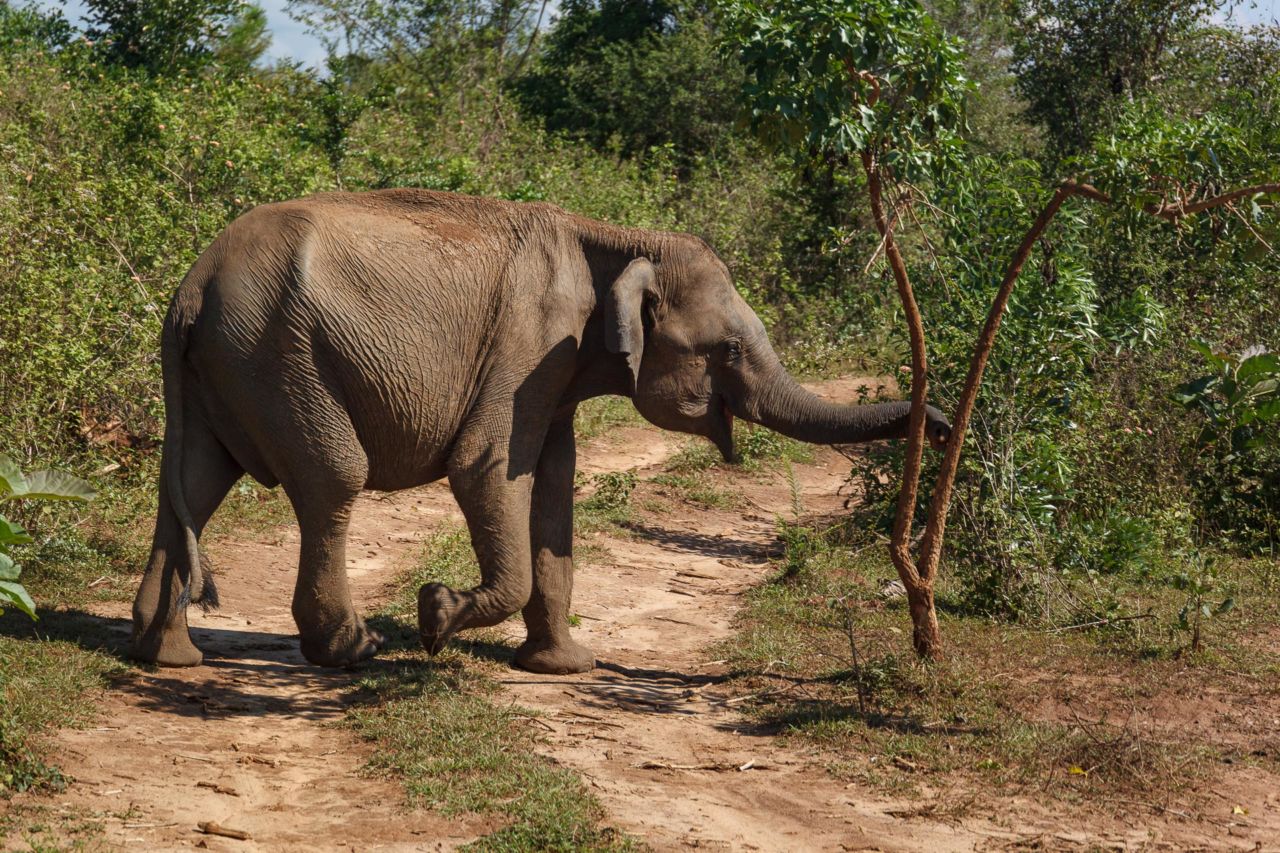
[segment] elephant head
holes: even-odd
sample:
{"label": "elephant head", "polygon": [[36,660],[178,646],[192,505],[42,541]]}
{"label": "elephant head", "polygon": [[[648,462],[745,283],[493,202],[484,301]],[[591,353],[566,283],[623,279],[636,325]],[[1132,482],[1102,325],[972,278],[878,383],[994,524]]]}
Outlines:
{"label": "elephant head", "polygon": [[[800,386],[787,372],[768,341],[763,324],[735,289],[726,266],[699,240],[697,249],[679,252],[664,252],[659,262],[637,257],[618,275],[604,297],[605,347],[627,359],[635,407],[647,419],[661,428],[705,436],[714,443],[727,461],[734,461],[733,421],[736,416],[804,442],[842,445],[906,436],[910,406],[908,401],[849,406],[827,403]],[[949,421],[931,405],[926,411],[926,435],[934,448],[943,448],[951,435]]]}

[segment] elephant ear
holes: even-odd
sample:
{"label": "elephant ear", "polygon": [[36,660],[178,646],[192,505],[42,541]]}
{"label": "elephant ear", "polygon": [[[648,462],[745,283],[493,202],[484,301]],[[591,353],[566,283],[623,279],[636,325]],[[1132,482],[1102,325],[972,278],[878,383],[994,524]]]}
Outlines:
{"label": "elephant ear", "polygon": [[637,258],[630,263],[612,284],[605,298],[606,347],[609,352],[625,355],[632,379],[632,391],[636,388],[644,346],[643,309],[645,296],[654,292],[655,273],[651,262],[644,258]]}

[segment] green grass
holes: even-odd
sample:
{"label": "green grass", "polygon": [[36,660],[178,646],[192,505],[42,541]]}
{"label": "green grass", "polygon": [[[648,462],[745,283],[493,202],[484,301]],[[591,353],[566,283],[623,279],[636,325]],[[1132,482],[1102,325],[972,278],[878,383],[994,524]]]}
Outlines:
{"label": "green grass", "polygon": [[619,532],[624,525],[633,518],[632,496],[638,483],[636,473],[632,471],[600,473],[587,478],[579,474],[579,488],[592,488],[589,495],[575,502],[574,513],[575,532],[580,535],[605,530]]}
{"label": "green grass", "polygon": [[[1050,626],[1000,623],[959,612],[945,579],[939,591],[939,616],[947,657],[937,664],[921,664],[910,650],[910,624],[904,600],[881,595],[882,582],[897,577],[881,545],[856,549],[842,544],[841,532],[788,524],[781,532],[785,550],[774,577],[751,593],[736,634],[714,654],[727,658],[738,675],[734,687],[747,711],[764,727],[819,748],[833,772],[844,778],[894,793],[914,792],[943,778],[970,778],[973,789],[1032,788],[1052,796],[1104,807],[1113,797],[1161,798],[1194,788],[1223,761],[1265,763],[1275,744],[1246,722],[1213,742],[1181,725],[1157,722],[1141,710],[1155,703],[1186,704],[1186,714],[1196,713],[1191,699],[1210,689],[1259,706],[1264,717],[1276,694],[1274,675],[1279,655],[1248,640],[1280,619],[1273,605],[1263,610],[1263,571],[1253,568],[1258,590],[1248,586],[1243,568],[1233,574],[1244,616],[1222,617],[1209,636],[1210,651],[1196,656],[1174,653],[1186,640],[1171,628],[1176,602],[1153,603],[1164,629],[1146,626],[1148,644],[1162,637],[1163,655],[1139,654],[1115,635],[1130,629],[1059,631]],[[1248,667],[1233,649],[1251,648]]]}
{"label": "green grass", "polygon": [[725,463],[717,448],[705,439],[699,438],[688,441],[666,464],[667,471],[678,473],[697,473],[720,467],[735,468],[752,473],[779,469],[790,463],[807,463],[813,461],[813,446],[786,437],[771,430],[739,420],[735,422],[734,433],[735,448],[740,461],[735,467]]}
{"label": "green grass", "polygon": [[344,723],[359,736],[375,745],[369,771],[399,777],[412,804],[435,809],[448,816],[470,814],[500,817],[505,825],[471,844],[470,849],[501,851],[561,851],[630,849],[632,842],[602,824],[604,812],[576,774],[537,754],[537,735],[528,721],[535,714],[502,701],[493,674],[503,666],[507,652],[493,629],[469,632],[431,661],[423,661],[416,634],[416,592],[419,585],[433,579],[460,588],[472,587],[480,578],[466,530],[443,531],[428,539],[422,559],[407,575],[378,621],[391,639],[389,664],[356,685],[357,704]]}
{"label": "green grass", "polygon": [[674,496],[700,507],[708,509],[729,509],[740,505],[740,497],[719,485],[705,471],[695,471],[691,473],[666,472],[653,477],[652,482],[670,492]]}
{"label": "green grass", "polygon": [[575,432],[579,440],[587,440],[606,435],[610,430],[625,426],[638,426],[647,423],[634,407],[628,398],[616,396],[603,396],[586,400],[578,406],[574,422]]}
{"label": "green grass", "polygon": [[[110,675],[123,670],[123,665],[109,655],[84,649],[69,642],[33,639],[28,641],[0,634],[0,796],[17,791],[62,789],[66,782],[59,770],[47,763],[43,749],[46,738],[56,728],[82,724],[91,718],[94,707],[90,693],[105,686]],[[9,612],[4,618],[6,622],[27,617]]]}

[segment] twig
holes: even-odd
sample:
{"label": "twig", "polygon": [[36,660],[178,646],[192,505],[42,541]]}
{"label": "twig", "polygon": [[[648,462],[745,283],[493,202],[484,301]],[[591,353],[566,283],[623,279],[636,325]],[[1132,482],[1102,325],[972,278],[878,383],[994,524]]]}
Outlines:
{"label": "twig", "polygon": [[250,840],[252,836],[247,832],[240,830],[223,827],[215,822],[209,821],[204,821],[197,824],[198,830],[204,834],[213,835],[239,840]]}
{"label": "twig", "polygon": [[210,789],[218,793],[238,797],[241,795],[233,788],[213,782],[206,781],[197,782],[197,787]]}
{"label": "twig", "polygon": [[1105,618],[1073,625],[1047,629],[1044,633],[1056,633],[1092,627],[1104,626],[1124,622],[1155,618],[1155,614],[1150,611],[1145,613],[1111,618]]}

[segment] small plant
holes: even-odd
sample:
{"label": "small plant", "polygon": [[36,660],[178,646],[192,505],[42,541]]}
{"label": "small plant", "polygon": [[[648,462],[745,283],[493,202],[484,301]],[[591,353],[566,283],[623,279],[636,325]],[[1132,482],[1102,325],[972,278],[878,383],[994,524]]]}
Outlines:
{"label": "small plant", "polygon": [[[88,501],[96,495],[90,483],[64,472],[44,470],[24,474],[16,463],[7,457],[0,455],[0,503],[16,500],[57,500]],[[36,620],[35,606],[27,591],[18,581],[22,568],[12,559],[11,550],[12,546],[30,544],[34,541],[23,526],[0,515],[0,614],[5,605],[14,606]]]}
{"label": "small plant", "polygon": [[1200,447],[1218,446],[1224,450],[1226,461],[1276,440],[1274,430],[1266,430],[1266,425],[1280,420],[1280,354],[1266,352],[1262,347],[1252,347],[1237,355],[1215,350],[1202,340],[1192,342],[1192,347],[1202,355],[1210,368],[1210,372],[1179,387],[1173,396],[1176,401],[1203,414],[1207,418],[1199,440]]}
{"label": "small plant", "polygon": [[637,483],[637,476],[633,470],[623,472],[610,472],[594,475],[593,480],[597,488],[590,500],[594,506],[607,511],[623,511],[629,507],[632,493]]}
{"label": "small plant", "polygon": [[[588,497],[578,502],[575,509],[575,522],[580,531],[596,530],[608,525],[622,525],[631,518],[631,497],[638,481],[635,471],[607,472],[594,475],[590,480],[596,490]],[[585,478],[580,484],[585,484]]]}
{"label": "small plant", "polygon": [[1202,649],[1203,621],[1224,615],[1235,608],[1235,598],[1229,595],[1216,601],[1222,591],[1216,560],[1211,556],[1205,556],[1198,553],[1192,556],[1191,570],[1178,573],[1171,582],[1174,588],[1184,592],[1187,597],[1175,623],[1175,629],[1191,635],[1190,652],[1197,653]]}
{"label": "small plant", "polygon": [[1220,533],[1258,553],[1273,552],[1280,537],[1275,524],[1276,509],[1280,508],[1280,478],[1276,473],[1280,455],[1277,426],[1280,422],[1280,355],[1254,346],[1238,354],[1215,350],[1201,340],[1191,344],[1204,359],[1209,369],[1205,374],[1177,388],[1172,399],[1203,415],[1204,422],[1197,440],[1200,470],[1193,477],[1211,532]]}

